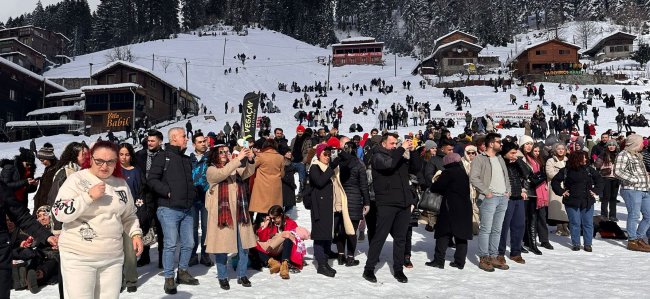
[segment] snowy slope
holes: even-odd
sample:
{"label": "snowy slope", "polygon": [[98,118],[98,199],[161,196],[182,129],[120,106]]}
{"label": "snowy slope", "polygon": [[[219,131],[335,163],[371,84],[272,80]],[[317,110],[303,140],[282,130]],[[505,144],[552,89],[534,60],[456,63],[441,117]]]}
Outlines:
{"label": "snowy slope", "polygon": [[[377,274],[380,283],[371,285],[361,278],[362,266],[348,268],[336,265],[337,277],[332,279],[318,275],[312,265],[313,253],[310,242],[307,261],[310,265],[287,281],[263,272],[249,272],[254,288],[244,289],[231,280],[232,288],[229,292],[219,290],[214,270],[198,265],[189,270],[200,278],[201,286],[180,286],[178,298],[251,298],[276,298],[289,295],[293,297],[330,298],[346,295],[353,298],[370,297],[436,298],[557,297],[574,297],[596,294],[605,297],[628,297],[646,295],[648,290],[644,283],[638,284],[638,274],[650,271],[647,254],[626,251],[620,241],[594,239],[594,253],[571,252],[569,239],[552,235],[553,251],[544,250],[544,256],[525,255],[526,265],[510,264],[511,270],[486,273],[477,268],[476,241],[470,241],[467,267],[462,271],[447,266],[444,271],[423,266],[433,255],[434,240],[432,234],[419,227],[413,233],[413,260],[415,268],[405,271],[410,280],[408,285],[399,284],[391,277],[392,241],[388,240],[383,251]],[[226,121],[232,123],[240,118],[239,114],[223,114],[224,101],[228,101],[232,107],[239,103],[245,93],[250,91],[275,92],[277,96],[276,104],[284,113],[270,115],[272,126],[284,128],[288,139],[294,136],[293,99],[303,95],[277,91],[277,82],[290,83],[295,81],[302,85],[327,80],[327,67],[317,63],[316,56],[327,56],[330,51],[308,45],[271,31],[249,30],[249,36],[227,36],[226,66],[233,67],[232,73],[224,77],[221,61],[224,38],[180,35],[178,39],[143,43],[132,46],[132,51],[139,57],[136,63],[151,69],[151,55],[174,57],[174,62],[181,63],[184,56],[190,60],[189,71],[190,90],[202,98],[218,121],[207,121],[201,116],[193,118],[194,128],[201,128],[204,132],[221,130]],[[392,102],[404,102],[405,95],[413,95],[416,101],[429,101],[434,107],[438,102],[445,112],[454,110],[448,99],[442,97],[442,90],[434,88],[417,89],[419,78],[408,74],[416,61],[410,58],[398,58],[397,76],[394,76],[393,55],[387,55],[387,66],[346,66],[331,69],[331,83],[335,90],[322,100],[326,105],[335,99],[344,106],[341,134],[348,134],[347,129],[352,122],[359,123],[368,131],[377,125],[376,115],[352,115],[352,108],[363,100],[378,98],[382,109],[388,108]],[[516,109],[509,104],[509,93],[516,94],[519,104],[527,100],[524,88],[515,87],[507,92],[494,93],[489,87],[460,88],[472,101],[473,108],[466,108],[476,115],[481,115],[487,111],[504,111]],[[141,273],[139,292],[133,294],[123,294],[123,298],[162,298],[163,280],[154,264],[139,269]],[[46,77],[87,76],[89,62],[94,62],[96,70],[106,63],[102,52],[77,57],[77,61],[47,73]],[[380,77],[395,86],[395,92],[388,95],[378,94],[375,89],[362,97],[355,93],[352,97],[336,89],[337,84],[350,85],[356,83],[369,85],[369,80]],[[46,141],[53,142],[58,156],[66,144],[74,139],[92,141],[98,137],[76,137],[61,135],[36,139],[38,148]],[[547,83],[546,99],[567,106],[570,94],[567,90],[558,90],[555,84]],[[164,78],[183,87],[185,79],[176,65],[171,65],[165,74],[157,63],[154,70]],[[614,109],[605,109],[602,103],[594,102],[602,108],[597,134],[608,128],[615,128]],[[28,146],[28,141],[0,144],[0,157],[9,157],[17,153],[18,146]],[[232,57],[238,53],[257,56],[255,60],[248,60],[245,67],[236,75],[234,68],[242,66]],[[301,226],[310,227],[309,214],[299,203],[296,219]],[[48,287],[37,295],[41,298],[56,298],[56,287]],[[365,264],[368,243],[360,242],[358,258]],[[606,93],[620,94],[622,86],[598,86]],[[13,293],[15,298],[32,298],[36,296],[24,291]],[[399,129],[400,135],[417,131],[423,127],[409,127]],[[619,219],[626,219],[625,206],[619,203]],[[411,80],[411,91],[402,89],[402,80]],[[635,128],[640,134],[650,135],[650,128]],[[627,86],[630,91],[646,91],[642,86]],[[521,128],[500,133],[522,135]],[[644,104],[641,111],[648,116],[650,108]],[[152,250],[152,259],[157,261],[157,250]],[[624,106],[627,113],[633,111],[633,106]],[[460,127],[452,130],[453,135],[460,133]],[[448,261],[454,253],[449,250]]]}

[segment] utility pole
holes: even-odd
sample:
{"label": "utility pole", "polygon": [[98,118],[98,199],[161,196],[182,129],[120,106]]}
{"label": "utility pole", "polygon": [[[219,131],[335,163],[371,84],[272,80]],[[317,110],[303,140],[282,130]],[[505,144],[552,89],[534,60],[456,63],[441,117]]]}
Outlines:
{"label": "utility pole", "polygon": [[77,60],[76,59],[77,52],[78,38],[78,28],[79,27],[75,26],[74,38],[73,53],[73,61]]}
{"label": "utility pole", "polygon": [[46,79],[47,78],[43,77],[42,96],[42,104],[41,108],[45,108],[45,104],[46,88]]}
{"label": "utility pole", "polygon": [[394,53],[395,61],[395,77],[397,77],[397,58],[396,53]]}
{"label": "utility pole", "polygon": [[329,90],[330,78],[331,61],[331,55],[328,55],[328,75],[326,85],[326,89],[325,93],[326,95]]}
{"label": "utility pole", "polygon": [[89,75],[89,85],[92,85],[92,69],[93,63],[89,63],[90,70]]}
{"label": "utility pole", "polygon": [[222,59],[222,66],[225,65],[225,55],[227,40],[227,38],[224,38],[224,45]]}
{"label": "utility pole", "polygon": [[185,88],[186,92],[189,92],[188,87],[188,64],[189,62],[184,57],[185,65],[185,76],[186,80],[184,81],[186,81]]}
{"label": "utility pole", "polygon": [[155,54],[152,54],[152,71],[154,70],[155,64]]}

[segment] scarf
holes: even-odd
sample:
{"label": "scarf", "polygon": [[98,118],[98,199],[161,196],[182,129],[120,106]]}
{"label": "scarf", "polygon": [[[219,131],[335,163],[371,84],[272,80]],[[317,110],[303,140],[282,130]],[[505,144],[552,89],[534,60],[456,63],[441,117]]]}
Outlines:
{"label": "scarf", "polygon": [[[538,209],[549,206],[548,189],[547,183],[543,183],[538,186],[535,189],[537,200],[536,204]],[[541,171],[540,166],[536,161],[532,159],[527,157],[527,159],[534,173]]]}
{"label": "scarf", "polygon": [[[218,184],[218,191],[219,189],[217,206],[218,210],[218,224],[219,228],[223,228],[227,227],[232,228],[233,222],[229,198],[229,186],[232,179],[228,178]],[[236,184],[237,192],[236,198],[237,202],[237,224],[246,224],[250,223],[247,202],[245,186],[241,181],[237,180],[232,182]]]}

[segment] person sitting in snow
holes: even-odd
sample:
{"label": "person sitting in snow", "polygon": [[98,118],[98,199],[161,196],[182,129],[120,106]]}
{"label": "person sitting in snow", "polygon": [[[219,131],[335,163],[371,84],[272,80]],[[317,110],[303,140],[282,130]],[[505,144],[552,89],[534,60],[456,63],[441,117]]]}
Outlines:
{"label": "person sitting in snow", "polygon": [[270,273],[274,274],[279,272],[282,279],[289,279],[289,272],[298,273],[303,266],[303,260],[306,253],[306,248],[303,240],[308,239],[308,232],[303,228],[298,227],[295,221],[285,215],[283,208],[278,205],[274,205],[269,209],[268,214],[261,224],[257,231],[258,240],[256,248],[262,262],[268,265]]}

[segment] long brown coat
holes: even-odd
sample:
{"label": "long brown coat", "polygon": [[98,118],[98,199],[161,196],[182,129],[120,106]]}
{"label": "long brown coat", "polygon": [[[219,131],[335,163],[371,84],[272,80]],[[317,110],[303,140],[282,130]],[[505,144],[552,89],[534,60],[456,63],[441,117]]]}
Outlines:
{"label": "long brown coat", "polygon": [[271,207],[275,205],[282,206],[283,202],[282,191],[282,184],[281,179],[284,174],[284,157],[271,147],[257,154],[255,164],[257,169],[252,192],[250,206],[250,211],[266,214]]}
{"label": "long brown coat", "polygon": [[[236,196],[237,192],[236,177],[238,175],[245,179],[251,176],[255,171],[255,165],[249,164],[245,167],[239,167],[241,162],[234,160],[226,164],[223,168],[219,168],[212,166],[208,167],[206,178],[211,187],[206,194],[205,205],[208,212],[208,219],[206,237],[206,252],[211,253],[237,253],[237,233],[234,227],[226,227],[220,228],[218,224],[218,205],[219,183],[228,179],[229,200],[233,223],[237,223],[237,203]],[[252,221],[247,224],[239,224],[239,229],[242,246],[245,250],[256,246],[256,237],[253,230]]]}

